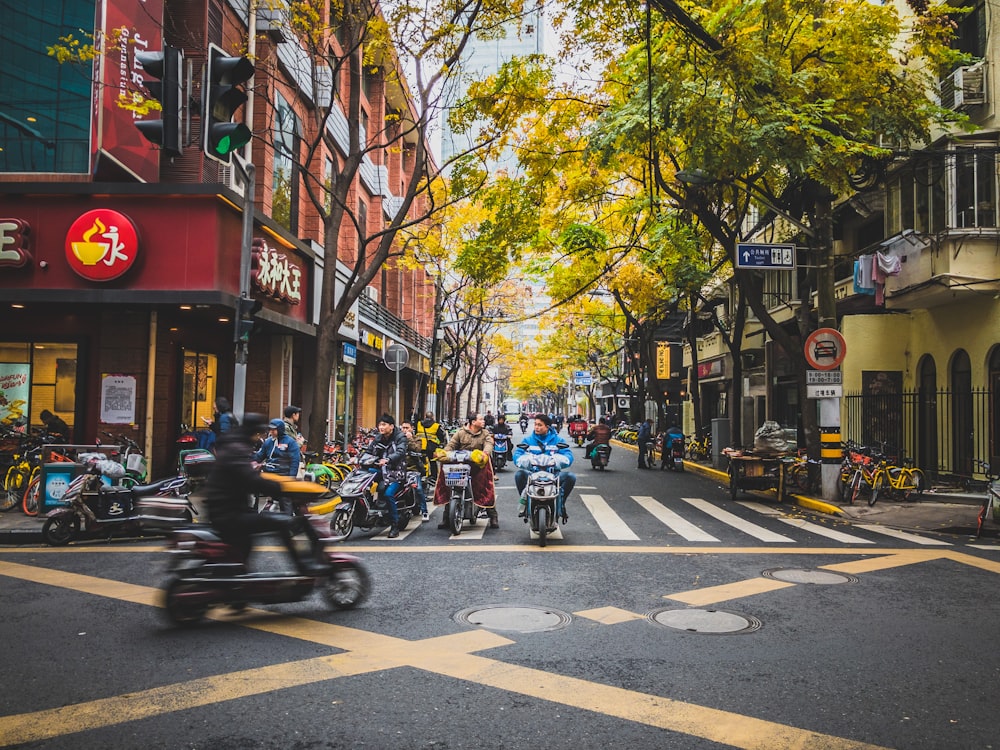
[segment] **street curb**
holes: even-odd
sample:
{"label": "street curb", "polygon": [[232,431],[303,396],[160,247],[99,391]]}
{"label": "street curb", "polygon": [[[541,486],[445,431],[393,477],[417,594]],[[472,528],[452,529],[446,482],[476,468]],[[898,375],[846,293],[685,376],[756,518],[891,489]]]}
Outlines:
{"label": "street curb", "polygon": [[40,527],[38,530],[28,530],[20,529],[0,530],[0,546],[32,545],[36,545],[44,542]]}

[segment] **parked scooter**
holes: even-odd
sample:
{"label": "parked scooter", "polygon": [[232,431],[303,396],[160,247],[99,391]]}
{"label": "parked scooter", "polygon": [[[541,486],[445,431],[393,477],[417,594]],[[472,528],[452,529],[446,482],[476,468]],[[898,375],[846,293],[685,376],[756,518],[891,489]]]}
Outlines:
{"label": "parked scooter", "polygon": [[605,443],[601,443],[593,446],[590,452],[590,457],[592,468],[600,471],[604,471],[608,465],[611,452],[611,446]]}
{"label": "parked scooter", "polygon": [[63,546],[77,539],[162,534],[173,527],[190,524],[196,512],[189,499],[189,483],[185,476],[168,477],[148,485],[112,486],[104,483],[99,464],[94,463],[88,471],[73,479],[62,498],[69,505],[49,511],[42,529],[43,540],[51,546]]}
{"label": "parked scooter", "polygon": [[[239,610],[250,603],[285,603],[303,600],[315,591],[320,591],[329,606],[334,609],[354,608],[367,597],[370,586],[369,576],[358,558],[334,551],[318,518],[307,515],[296,516],[301,519],[298,530],[309,538],[314,558],[329,566],[329,571],[319,574],[307,574],[295,572],[250,572],[237,549],[223,541],[215,531],[207,527],[176,529],[169,536],[168,543],[171,554],[170,575],[164,587],[164,605],[167,616],[176,625],[191,625],[200,621],[211,607],[225,605]],[[326,492],[322,486],[289,478],[270,477],[282,481],[282,495],[302,514],[310,500],[314,501]]]}
{"label": "parked scooter", "polygon": [[664,437],[664,446],[661,453],[661,471],[666,468],[675,471],[684,471],[684,463],[683,465],[685,447],[683,435],[676,435],[666,434]]}
{"label": "parked scooter", "polygon": [[556,530],[557,520],[566,521],[563,505],[563,488],[560,479],[560,470],[569,460],[556,452],[569,447],[564,442],[551,446],[544,452],[537,448],[522,444],[530,461],[530,472],[524,492],[525,502],[525,513],[524,520],[538,536],[540,547],[546,546],[546,536]]}
{"label": "parked scooter", "polygon": [[[377,464],[379,457],[366,453],[359,458],[358,465],[341,483],[333,500],[336,504],[330,523],[330,531],[337,540],[346,540],[356,527],[365,532],[391,526],[388,506],[379,501],[378,482],[383,480],[383,472]],[[421,478],[417,471],[405,471],[405,478],[395,496],[398,515],[398,529],[405,528],[412,516],[419,512],[416,487]]]}

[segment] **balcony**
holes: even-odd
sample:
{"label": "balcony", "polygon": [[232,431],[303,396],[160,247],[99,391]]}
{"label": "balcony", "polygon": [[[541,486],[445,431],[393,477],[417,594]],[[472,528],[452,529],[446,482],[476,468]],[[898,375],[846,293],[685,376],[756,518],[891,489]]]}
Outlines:
{"label": "balcony", "polygon": [[900,275],[887,277],[885,289],[885,309],[929,309],[987,293],[1000,293],[1000,253],[997,248],[998,232],[994,229],[982,229],[974,233],[954,231],[936,243],[922,237],[911,242],[896,242],[892,252],[900,258],[901,270]]}

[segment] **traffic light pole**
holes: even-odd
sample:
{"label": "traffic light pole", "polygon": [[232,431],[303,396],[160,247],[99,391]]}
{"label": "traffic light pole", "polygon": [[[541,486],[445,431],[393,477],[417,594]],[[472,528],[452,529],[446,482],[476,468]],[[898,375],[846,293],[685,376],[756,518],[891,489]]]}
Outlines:
{"label": "traffic light pole", "polygon": [[[233,154],[233,161],[244,190],[240,262],[240,300],[251,300],[250,278],[255,184],[255,168],[252,162],[245,160],[238,154]],[[242,421],[244,416],[246,392],[248,350],[249,342],[237,339],[236,348],[232,407],[236,417]],[[234,319],[234,329],[238,337],[242,306],[241,302],[237,301]]]}

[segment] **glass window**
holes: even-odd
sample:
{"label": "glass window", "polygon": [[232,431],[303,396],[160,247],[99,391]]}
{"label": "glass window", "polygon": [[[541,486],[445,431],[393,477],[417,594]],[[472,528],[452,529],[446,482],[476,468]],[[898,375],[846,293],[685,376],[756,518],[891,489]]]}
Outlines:
{"label": "glass window", "polygon": [[996,227],[996,172],[995,155],[992,150],[985,149],[981,151],[974,148],[959,148],[956,153],[955,159],[956,211],[956,224],[958,228],[977,227]]}
{"label": "glass window", "polygon": [[75,427],[77,344],[34,342],[30,343],[0,343],[0,424],[18,429],[42,428],[41,411],[48,411],[63,420],[70,429]]}
{"label": "glass window", "polygon": [[298,214],[296,209],[298,198],[298,138],[300,131],[298,119],[288,103],[280,94],[275,93],[275,116],[273,137],[274,157],[272,187],[272,215],[274,219],[293,232],[297,232]]}
{"label": "glass window", "polygon": [[218,360],[216,355],[192,351],[184,351],[182,392],[181,396],[182,412],[182,422],[192,429],[202,428],[212,421],[214,414],[214,406],[216,395]]}
{"label": "glass window", "polygon": [[92,40],[81,33],[81,28],[89,33],[94,29],[95,5],[94,0],[39,0],[35,2],[0,2],[3,22],[0,26],[0,46],[4,51],[3,73],[0,77],[0,172],[38,172],[85,173],[89,170],[90,134],[91,64],[61,63],[46,53],[47,48],[57,43],[62,36],[71,34],[84,45]]}

